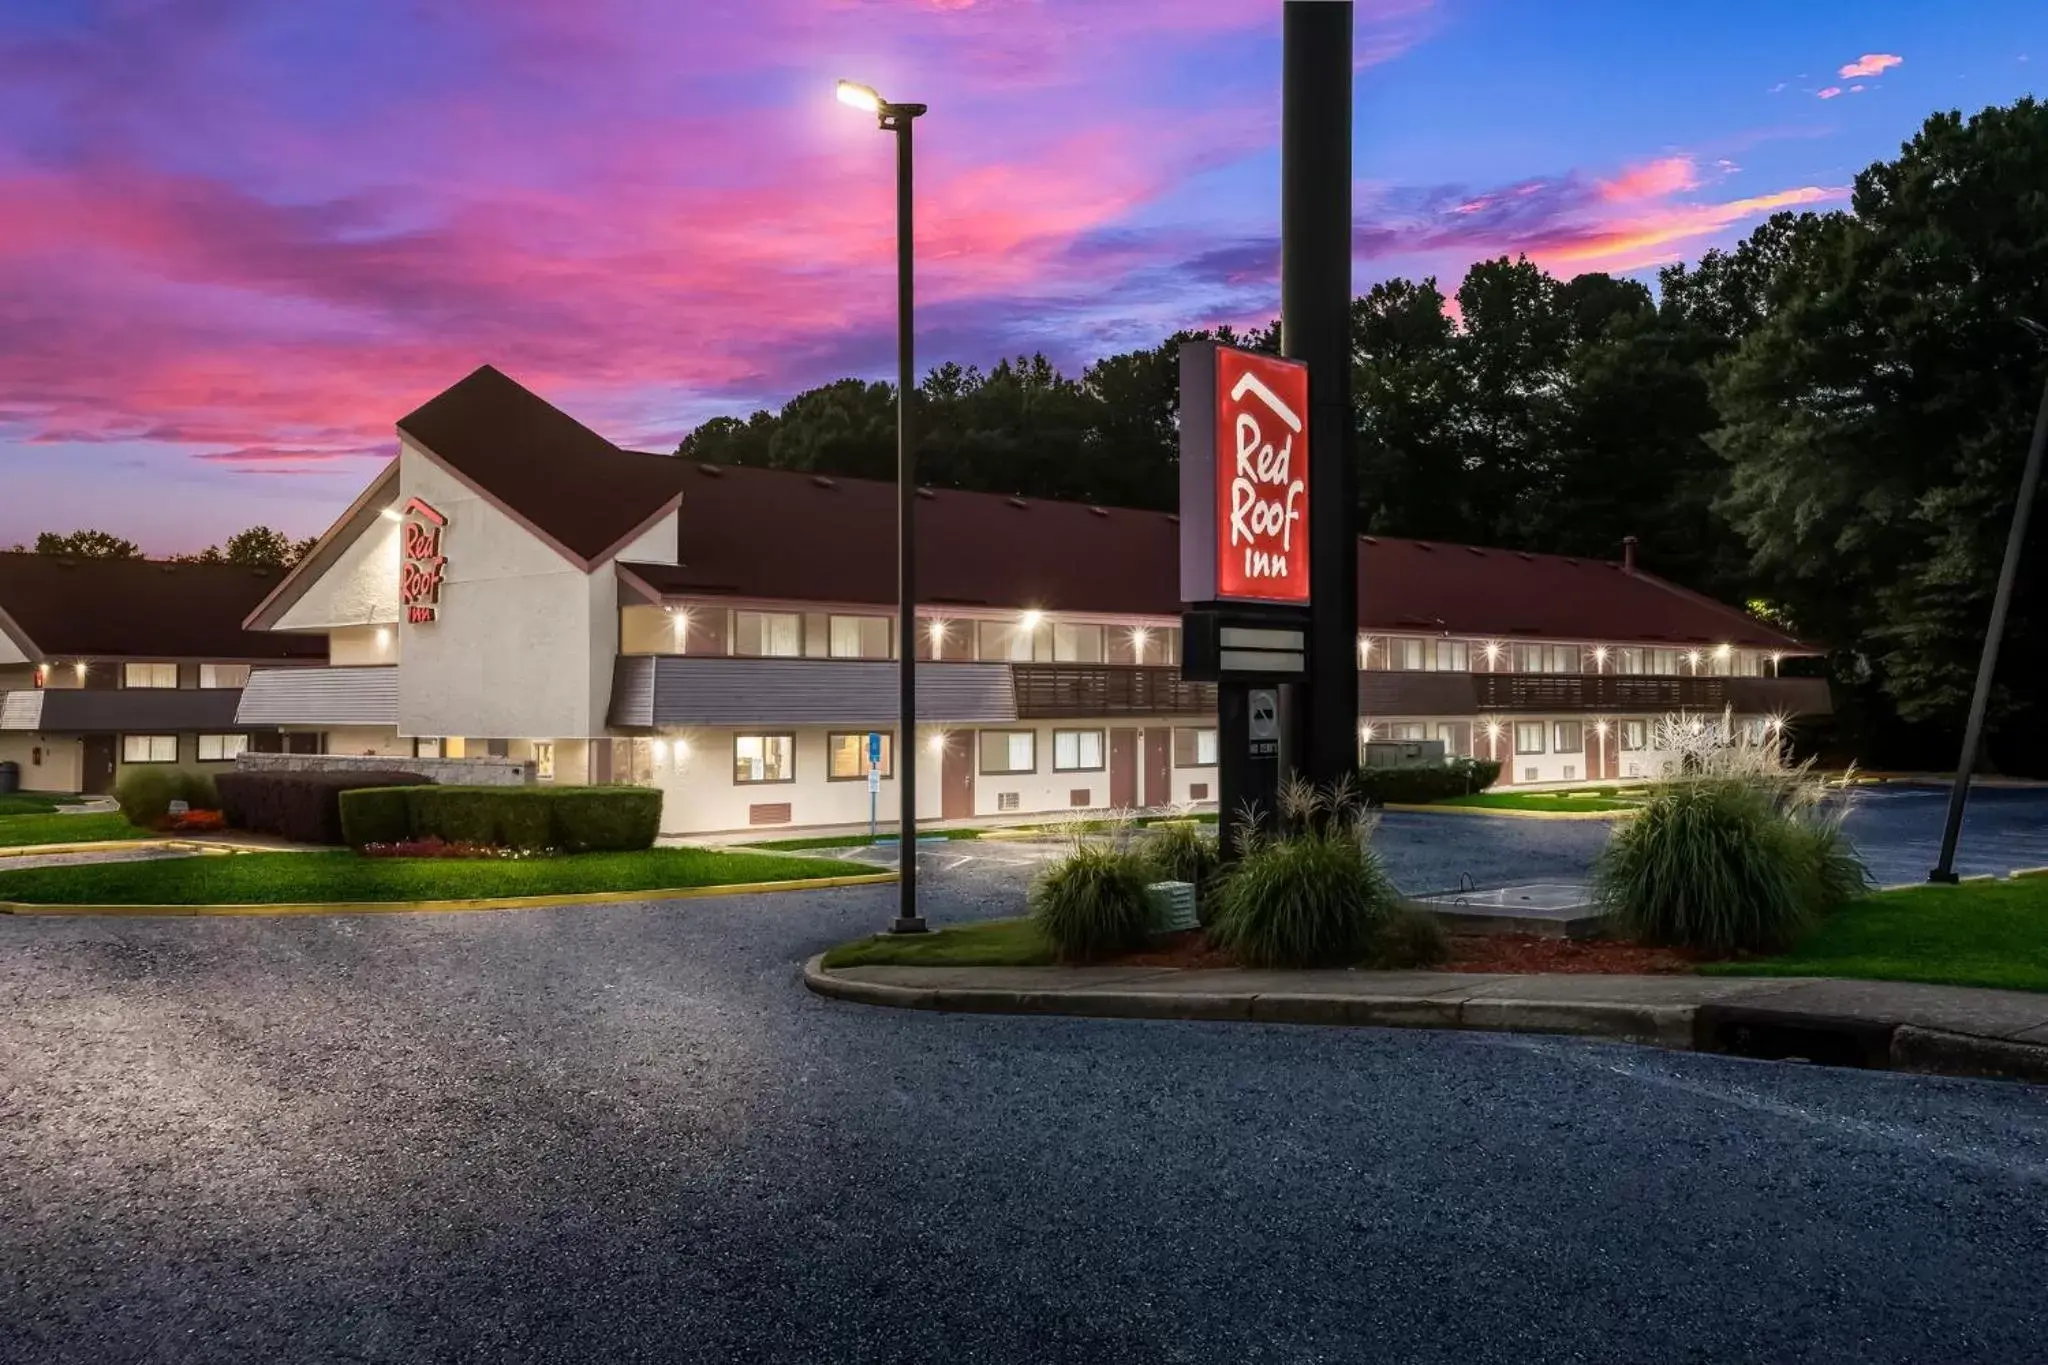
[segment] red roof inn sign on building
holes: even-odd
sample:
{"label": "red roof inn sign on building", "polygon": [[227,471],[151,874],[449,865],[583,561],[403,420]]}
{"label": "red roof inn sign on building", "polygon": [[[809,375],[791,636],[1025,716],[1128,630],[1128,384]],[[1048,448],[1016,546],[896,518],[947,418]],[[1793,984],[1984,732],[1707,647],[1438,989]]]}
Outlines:
{"label": "red roof inn sign on building", "polygon": [[401,516],[401,604],[408,622],[421,623],[434,621],[438,615],[440,591],[447,563],[442,548],[442,535],[448,519],[422,499],[415,497],[408,502]]}
{"label": "red roof inn sign on building", "polygon": [[1306,606],[1309,600],[1308,372],[1303,363],[1205,342],[1193,342],[1181,349],[1181,597],[1186,603],[1233,602]]}

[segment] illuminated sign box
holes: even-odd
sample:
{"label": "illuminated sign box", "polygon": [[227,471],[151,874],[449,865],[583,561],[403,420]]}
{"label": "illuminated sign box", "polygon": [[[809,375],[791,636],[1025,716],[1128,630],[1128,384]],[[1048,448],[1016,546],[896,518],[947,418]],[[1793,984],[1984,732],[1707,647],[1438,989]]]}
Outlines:
{"label": "illuminated sign box", "polygon": [[1181,597],[1184,603],[1261,603],[1298,607],[1309,603],[1309,525],[1308,372],[1303,363],[1197,340],[1180,347],[1180,493]]}

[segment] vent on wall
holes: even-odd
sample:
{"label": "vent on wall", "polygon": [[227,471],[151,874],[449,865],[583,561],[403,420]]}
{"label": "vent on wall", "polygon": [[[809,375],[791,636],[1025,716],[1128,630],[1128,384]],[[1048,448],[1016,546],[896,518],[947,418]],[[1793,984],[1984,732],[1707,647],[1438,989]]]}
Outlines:
{"label": "vent on wall", "polygon": [[1535,767],[1526,767],[1524,770],[1524,782],[1533,782],[1539,780],[1539,769]]}
{"label": "vent on wall", "polygon": [[1192,783],[1190,787],[1190,801],[1201,801],[1209,798],[1209,783]]}
{"label": "vent on wall", "polygon": [[1091,789],[1070,789],[1069,798],[1070,807],[1079,808],[1087,808],[1091,803]]}
{"label": "vent on wall", "polygon": [[996,810],[1001,811],[1014,811],[1020,809],[1020,794],[1014,791],[998,792],[996,799]]}
{"label": "vent on wall", "polygon": [[749,805],[749,825],[789,824],[792,818],[792,808],[790,803],[759,803]]}

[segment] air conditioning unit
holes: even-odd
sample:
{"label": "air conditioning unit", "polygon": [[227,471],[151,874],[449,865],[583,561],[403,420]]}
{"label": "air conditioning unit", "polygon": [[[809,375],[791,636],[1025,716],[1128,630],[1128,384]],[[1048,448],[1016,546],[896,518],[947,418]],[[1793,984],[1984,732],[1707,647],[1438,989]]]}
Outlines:
{"label": "air conditioning unit", "polygon": [[1576,765],[1565,765],[1563,769],[1563,780],[1568,781],[1576,780]]}
{"label": "air conditioning unit", "polygon": [[1020,793],[1014,791],[998,792],[996,799],[996,808],[998,812],[1020,810]]}
{"label": "air conditioning unit", "polygon": [[1524,768],[1524,775],[1523,780],[1526,782],[1535,782],[1540,780],[1540,770],[1536,767],[1533,766]]}

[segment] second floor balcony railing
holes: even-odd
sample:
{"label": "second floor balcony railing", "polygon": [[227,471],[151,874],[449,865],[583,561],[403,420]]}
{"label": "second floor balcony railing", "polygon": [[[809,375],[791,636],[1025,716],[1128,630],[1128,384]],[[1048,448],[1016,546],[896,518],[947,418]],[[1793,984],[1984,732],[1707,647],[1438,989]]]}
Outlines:
{"label": "second floor balcony railing", "polygon": [[1058,663],[1018,663],[1011,665],[1019,718],[1045,718],[1181,714],[1199,716],[1214,715],[1217,705],[1215,684],[1183,681],[1177,668],[1156,666]]}
{"label": "second floor balcony railing", "polygon": [[1361,710],[1371,716],[1556,712],[1604,712],[1645,715],[1682,711],[1719,711],[1729,707],[1740,714],[1822,714],[1832,710],[1827,681],[1819,678],[1727,677],[1685,677],[1597,674],[1541,674],[1372,671],[1360,675]]}

